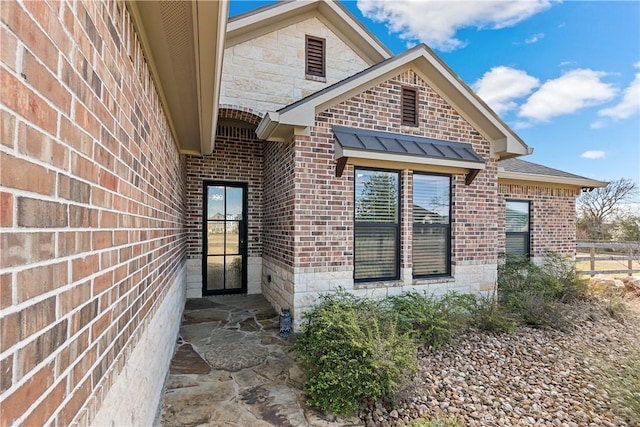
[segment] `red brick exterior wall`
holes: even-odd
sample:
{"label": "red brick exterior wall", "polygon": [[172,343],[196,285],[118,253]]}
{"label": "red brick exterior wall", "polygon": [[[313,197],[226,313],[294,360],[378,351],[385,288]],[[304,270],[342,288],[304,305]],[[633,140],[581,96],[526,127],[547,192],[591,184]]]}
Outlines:
{"label": "red brick exterior wall", "polygon": [[[495,160],[491,159],[489,142],[485,139],[424,81],[411,70],[320,113],[309,137],[296,136],[296,240],[296,267],[321,268],[353,264],[353,184],[354,166],[347,165],[341,178],[335,178],[334,141],[331,126],[336,125],[421,136],[451,141],[472,143],[473,147],[487,162],[486,170],[482,171],[470,186],[465,186],[463,174],[453,175],[452,264],[466,262],[495,263],[497,259],[498,217],[497,168]],[[411,242],[407,237],[412,235],[410,210],[411,206],[412,172],[406,169],[402,174],[402,243],[401,266],[407,269],[411,264]],[[400,95],[402,85],[417,88],[419,99],[419,127],[409,127],[400,125]]]}
{"label": "red brick exterior wall", "polygon": [[264,220],[263,253],[281,267],[292,269],[294,262],[294,256],[293,243],[295,234],[294,225],[294,202],[295,180],[294,176],[295,158],[294,142],[272,142],[264,141],[264,199],[263,214]]}
{"label": "red brick exterior wall", "polygon": [[154,313],[183,273],[186,248],[185,217],[185,162],[177,150],[125,5],[121,2],[10,2],[1,2],[1,146],[0,225],[1,229],[0,284],[0,405],[2,425],[19,424],[28,425],[90,423]]}
{"label": "red brick exterior wall", "polygon": [[554,252],[562,255],[575,256],[576,224],[576,212],[575,203],[576,197],[580,194],[580,190],[574,187],[562,187],[531,184],[499,182],[500,201],[499,230],[498,250],[503,254],[505,245],[505,204],[507,200],[530,201],[532,214],[530,219],[531,231],[531,257],[536,258],[542,257],[548,252]]}

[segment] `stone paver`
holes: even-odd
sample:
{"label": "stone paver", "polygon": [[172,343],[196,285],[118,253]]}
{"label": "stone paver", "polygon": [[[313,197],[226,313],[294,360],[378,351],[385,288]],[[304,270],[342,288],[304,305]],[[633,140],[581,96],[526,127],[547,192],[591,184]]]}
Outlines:
{"label": "stone paver", "polygon": [[312,426],[316,427],[362,426],[360,419],[334,419],[305,406],[302,385],[304,381],[303,374],[291,353],[291,340],[279,338],[279,316],[262,295],[243,295],[214,297],[188,300],[184,312],[177,350],[171,364],[162,407],[162,426],[241,426],[245,427],[280,426]]}

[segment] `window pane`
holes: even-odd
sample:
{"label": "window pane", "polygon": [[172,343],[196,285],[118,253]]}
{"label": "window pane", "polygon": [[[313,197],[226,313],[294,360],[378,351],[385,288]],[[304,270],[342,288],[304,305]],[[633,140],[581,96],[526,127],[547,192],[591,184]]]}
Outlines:
{"label": "window pane", "polygon": [[224,205],[225,202],[224,197],[224,187],[218,186],[208,186],[208,205],[207,209],[208,219],[224,219],[225,210]]}
{"label": "window pane", "polygon": [[361,222],[398,224],[398,172],[393,172],[375,171],[356,169],[355,192],[355,222]]}
{"label": "window pane", "polygon": [[212,257],[207,257],[207,290],[224,289],[224,256],[214,256]]}
{"label": "window pane", "polygon": [[225,225],[226,225],[226,254],[239,254],[240,247],[239,244],[239,221],[227,221]]}
{"label": "window pane", "polygon": [[225,289],[237,289],[242,287],[242,256],[227,256],[226,259],[226,276]]}
{"label": "window pane", "polygon": [[435,176],[414,174],[413,199],[413,220],[414,224],[449,224],[450,184],[450,178],[446,176]]}
{"label": "window pane", "polygon": [[506,201],[506,232],[529,232],[529,202]]}
{"label": "window pane", "polygon": [[396,267],[397,263],[396,258],[397,252],[396,231],[396,227],[355,227],[355,266],[354,279],[373,279],[396,278]]}
{"label": "window pane", "polygon": [[422,276],[448,273],[447,257],[448,249],[448,229],[445,227],[434,227],[414,226],[413,237],[413,272],[414,276]]}
{"label": "window pane", "polygon": [[207,224],[208,233],[207,238],[207,253],[211,255],[216,254],[224,254],[224,229],[225,225],[224,221],[209,221]]}
{"label": "window pane", "polygon": [[414,174],[413,181],[413,248],[412,255],[414,276],[445,275],[450,273],[449,257],[450,247],[450,207],[451,195],[450,191],[451,183],[449,176]]}
{"label": "window pane", "polygon": [[226,198],[227,196],[226,207],[226,220],[243,220],[243,189],[235,187],[227,187]]}
{"label": "window pane", "polygon": [[515,234],[507,233],[506,238],[506,245],[505,250],[507,254],[512,255],[520,256],[524,256],[528,255],[528,235],[525,233],[519,233]]}

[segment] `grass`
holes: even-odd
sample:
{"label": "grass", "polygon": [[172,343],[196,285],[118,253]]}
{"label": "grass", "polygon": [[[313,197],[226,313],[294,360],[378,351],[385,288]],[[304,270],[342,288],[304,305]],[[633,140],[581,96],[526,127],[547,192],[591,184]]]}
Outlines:
{"label": "grass", "polygon": [[[628,270],[628,261],[624,258],[619,260],[604,260],[600,261],[596,260],[594,266],[594,270],[604,271],[611,270]],[[590,260],[576,261],[576,271],[587,271],[591,270]],[[632,263],[632,269],[640,269],[640,259],[634,259]],[[609,274],[604,275],[607,277],[621,277],[626,276],[629,274],[623,273]],[[578,257],[588,257],[590,252],[579,252],[575,255]],[[605,255],[610,255],[608,254],[596,254],[596,256]],[[636,272],[634,276],[639,275]]]}

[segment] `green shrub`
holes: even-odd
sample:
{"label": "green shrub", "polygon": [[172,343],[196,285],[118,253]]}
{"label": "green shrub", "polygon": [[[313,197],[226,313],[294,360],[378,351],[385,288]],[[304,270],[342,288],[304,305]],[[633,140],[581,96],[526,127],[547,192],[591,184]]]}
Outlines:
{"label": "green shrub", "polygon": [[481,330],[497,332],[506,332],[510,333],[515,330],[517,323],[513,316],[501,305],[497,302],[496,298],[489,296],[476,296],[474,305],[471,310],[472,319],[471,325]]}
{"label": "green shrub", "polygon": [[416,367],[416,346],[409,334],[398,332],[395,316],[383,309],[380,302],[358,297],[340,291],[322,297],[320,303],[304,316],[304,334],[295,342],[295,349],[308,375],[305,387],[308,393],[308,403],[325,411],[340,414],[351,414],[360,408],[363,402],[384,399],[393,400],[407,377],[413,373]]}
{"label": "green shrub", "polygon": [[566,303],[585,296],[587,288],[584,280],[579,277],[572,262],[554,254],[548,254],[542,265],[536,265],[527,258],[507,256],[498,268],[498,301],[500,305],[522,323],[534,326],[544,326],[563,329],[568,326],[568,310]]}
{"label": "green shrub", "polygon": [[475,303],[473,295],[464,295],[454,292],[446,293],[441,299],[414,292],[388,297],[386,304],[390,304],[390,310],[398,315],[398,327],[401,332],[410,332],[422,344],[436,349],[450,343],[458,332],[467,326],[471,316],[471,310]]}

